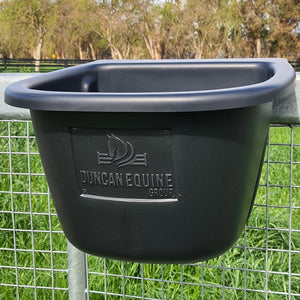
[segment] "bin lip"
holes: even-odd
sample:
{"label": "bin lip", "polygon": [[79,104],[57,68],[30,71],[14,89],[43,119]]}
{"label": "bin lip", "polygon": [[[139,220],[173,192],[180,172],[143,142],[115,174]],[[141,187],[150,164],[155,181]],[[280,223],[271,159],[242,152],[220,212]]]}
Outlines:
{"label": "bin lip", "polygon": [[[295,71],[285,58],[262,58],[260,59],[213,59],[187,60],[101,60],[56,71],[29,78],[9,85],[5,91],[5,102],[10,105],[34,110],[57,111],[90,112],[182,112],[218,110],[238,108],[257,105],[277,100],[285,97],[293,91],[295,84]],[[250,66],[260,64],[264,65],[274,74],[269,79],[255,84],[226,88],[194,91],[172,92],[82,92],[57,91],[39,90],[32,87],[59,78],[63,78],[91,70],[98,66],[119,65],[135,64],[153,65],[172,64],[179,67],[187,64],[212,65],[216,66],[220,65],[229,66],[245,64]]]}

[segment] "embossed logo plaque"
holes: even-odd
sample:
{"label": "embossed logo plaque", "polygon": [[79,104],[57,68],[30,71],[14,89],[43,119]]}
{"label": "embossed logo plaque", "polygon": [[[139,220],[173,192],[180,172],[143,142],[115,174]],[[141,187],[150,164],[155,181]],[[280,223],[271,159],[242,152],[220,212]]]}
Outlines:
{"label": "embossed logo plaque", "polygon": [[135,131],[125,130],[109,130],[78,128],[71,128],[72,146],[75,166],[81,197],[103,200],[136,202],[169,201],[177,201],[175,170],[171,131],[167,130],[140,130]]}

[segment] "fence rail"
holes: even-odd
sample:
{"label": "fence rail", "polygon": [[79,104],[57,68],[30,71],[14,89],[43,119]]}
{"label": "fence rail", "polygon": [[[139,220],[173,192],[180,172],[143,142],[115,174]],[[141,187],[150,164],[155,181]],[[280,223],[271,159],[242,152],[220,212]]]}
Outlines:
{"label": "fence rail", "polygon": [[[64,59],[45,59],[41,60],[29,59],[20,59],[0,58],[0,72],[34,72],[36,67],[36,63],[38,62],[38,72],[47,72],[76,65],[85,63],[93,61],[91,60],[84,60],[70,59],[72,60]],[[300,71],[300,62],[290,61],[290,63],[296,71]]]}
{"label": "fence rail", "polygon": [[92,60],[77,60],[51,59],[36,60],[34,59],[14,59],[2,58],[0,61],[0,72],[26,72],[30,73],[35,71],[36,65],[38,62],[38,68],[39,72],[47,72],[55,70],[89,62],[92,62]]}

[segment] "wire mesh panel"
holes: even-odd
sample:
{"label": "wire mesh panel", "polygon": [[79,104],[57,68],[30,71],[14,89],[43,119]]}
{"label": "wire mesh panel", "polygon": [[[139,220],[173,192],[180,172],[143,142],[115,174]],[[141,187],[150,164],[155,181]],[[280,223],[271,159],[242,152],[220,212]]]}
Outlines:
{"label": "wire mesh panel", "polygon": [[270,130],[269,141],[265,156],[265,160],[256,199],[251,216],[243,233],[235,245],[223,255],[214,259],[196,264],[180,265],[159,265],[127,263],[87,256],[87,283],[87,299],[296,299],[300,297],[300,127],[272,126]]}
{"label": "wire mesh panel", "polygon": [[66,240],[62,232],[51,200],[37,148],[31,122],[27,121],[0,121],[0,273],[0,299],[66,299],[68,292],[67,253]]}
{"label": "wire mesh panel", "polygon": [[[253,210],[243,233],[235,245],[223,255],[211,260],[195,264],[175,265],[141,264],[104,259],[88,255],[83,256],[86,265],[84,294],[87,299],[298,299],[300,295],[300,126],[274,126],[270,128],[269,141],[266,151],[262,173]],[[68,256],[66,240],[61,230],[48,189],[30,121],[0,121],[0,299],[67,299],[69,291],[68,284]]]}

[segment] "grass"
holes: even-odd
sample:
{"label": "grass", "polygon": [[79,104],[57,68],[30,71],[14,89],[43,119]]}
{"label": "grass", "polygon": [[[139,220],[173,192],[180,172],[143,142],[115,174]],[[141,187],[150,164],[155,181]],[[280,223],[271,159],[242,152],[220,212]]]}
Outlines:
{"label": "grass", "polygon": [[[26,59],[17,59],[1,60],[0,58],[0,73],[35,73],[35,62],[34,60]],[[39,71],[37,72],[41,73],[50,72],[56,70],[62,69],[68,67],[78,64],[89,62],[91,60],[41,60],[40,62]]]}
{"label": "grass", "polygon": [[[18,66],[20,65],[15,66],[11,65],[12,66],[9,66],[5,69],[0,67],[0,72],[3,73],[35,73],[35,66],[33,65],[28,66],[24,65],[25,66]],[[66,68],[63,66],[53,66],[45,65],[47,66],[41,65],[39,69],[38,73],[45,73],[61,69]]]}
{"label": "grass", "polygon": [[[222,256],[201,263],[188,265],[164,265],[129,263],[88,256],[88,285],[90,299],[123,299],[124,294],[128,300],[132,297],[162,299],[235,299],[265,299],[268,292],[268,299],[290,299],[284,293],[291,293],[291,299],[299,298],[300,280],[300,164],[291,164],[291,162],[300,162],[300,127],[293,127],[293,148],[291,149],[291,129],[287,127],[272,127],[270,131],[269,164],[264,164],[254,207],[245,230],[234,246]],[[13,122],[1,121],[0,126],[0,281],[0,299],[15,299],[18,293],[20,299],[34,299],[36,294],[38,299],[68,299],[68,288],[66,240],[61,230],[47,187],[31,123],[27,122]]]}
{"label": "grass", "polygon": [[[0,59],[0,73],[34,73],[35,71],[35,65],[34,61],[26,60],[22,61],[16,60],[8,60],[6,66]],[[39,72],[42,73],[49,72],[65,68],[67,66],[73,65],[71,61],[66,61],[66,64],[63,62],[52,60],[54,61],[41,61],[39,68]]]}

